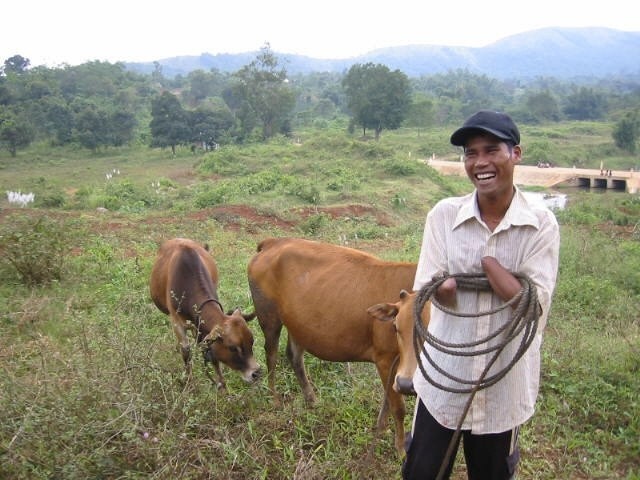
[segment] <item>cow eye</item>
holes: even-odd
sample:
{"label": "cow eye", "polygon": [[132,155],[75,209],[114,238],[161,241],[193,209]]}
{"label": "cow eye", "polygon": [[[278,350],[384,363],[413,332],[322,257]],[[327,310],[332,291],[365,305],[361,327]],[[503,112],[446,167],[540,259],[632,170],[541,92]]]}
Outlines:
{"label": "cow eye", "polygon": [[232,354],[240,354],[241,350],[240,347],[236,346],[231,346],[230,345],[229,350]]}

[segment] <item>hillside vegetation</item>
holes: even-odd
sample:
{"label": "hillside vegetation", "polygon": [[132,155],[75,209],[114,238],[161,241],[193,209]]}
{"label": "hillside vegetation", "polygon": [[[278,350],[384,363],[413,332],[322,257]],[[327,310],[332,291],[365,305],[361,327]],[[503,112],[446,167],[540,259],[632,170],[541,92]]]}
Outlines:
{"label": "hillside vegetation", "polygon": [[[0,478],[23,479],[147,478],[222,479],[399,479],[400,466],[390,428],[376,441],[372,458],[368,456],[383,390],[373,365],[328,363],[306,355],[307,369],[318,394],[318,405],[311,409],[305,405],[294,374],[286,360],[283,334],[276,380],[285,402],[275,409],[265,379],[248,387],[234,371],[224,368],[229,392],[219,393],[205,375],[200,359],[194,361],[194,377],[187,383],[168,318],[158,311],[149,299],[148,280],[157,247],[162,240],[182,235],[209,244],[221,271],[219,290],[222,305],[253,311],[245,271],[259,241],[268,236],[296,236],[358,248],[392,260],[417,261],[425,213],[439,198],[471,191],[466,179],[443,177],[420,160],[432,155],[455,160],[460,153],[448,145],[449,128],[392,131],[376,142],[326,128],[296,132],[291,138],[277,137],[264,144],[229,145],[208,153],[179,148],[174,157],[170,151],[139,146],[111,148],[93,153],[35,143],[13,157],[0,152],[0,185],[6,190],[35,193],[34,202],[22,207],[0,201]],[[559,281],[543,348],[541,393],[535,417],[522,429],[520,477],[540,479],[637,479],[640,475],[640,403],[640,200],[638,196],[569,191],[568,208],[557,213],[562,237]],[[524,147],[544,141],[558,163],[597,166],[602,159],[628,167],[629,157],[608,156],[612,143],[607,124],[577,123],[523,128]],[[252,322],[257,360],[265,367],[262,331]],[[459,458],[454,478],[465,478],[463,461]],[[407,398],[407,411],[411,412],[415,399]]]}

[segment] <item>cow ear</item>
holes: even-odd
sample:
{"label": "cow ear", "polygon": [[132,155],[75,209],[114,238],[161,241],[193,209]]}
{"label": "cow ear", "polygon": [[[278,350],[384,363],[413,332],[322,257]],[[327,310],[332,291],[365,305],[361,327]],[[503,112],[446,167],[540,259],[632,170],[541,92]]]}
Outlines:
{"label": "cow ear", "polygon": [[375,318],[382,321],[394,321],[398,313],[398,308],[395,304],[387,303],[382,303],[371,306],[367,310],[368,313]]}
{"label": "cow ear", "polygon": [[243,314],[240,307],[237,307],[233,310],[231,310],[227,311],[226,315],[236,315],[236,314],[241,317],[247,322],[257,317],[255,311],[249,314]]}
{"label": "cow ear", "polygon": [[255,311],[254,312],[247,314],[242,314],[242,315],[246,322],[253,320],[257,315]]}

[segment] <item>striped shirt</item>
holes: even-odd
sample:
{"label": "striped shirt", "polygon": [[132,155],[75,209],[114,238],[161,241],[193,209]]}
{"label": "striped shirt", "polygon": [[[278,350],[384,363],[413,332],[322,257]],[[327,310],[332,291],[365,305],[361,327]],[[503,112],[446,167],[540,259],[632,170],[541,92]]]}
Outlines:
{"label": "striped shirt", "polygon": [[[540,347],[556,281],[559,253],[559,228],[555,216],[548,208],[529,203],[517,187],[511,204],[500,224],[492,232],[481,219],[475,192],[465,196],[441,200],[427,215],[421,251],[414,286],[416,291],[440,273],[482,273],[481,257],[493,256],[508,270],[529,276],[537,289],[538,299],[542,311],[535,339],[527,351],[506,376],[493,386],[477,392],[462,428],[480,434],[504,432],[522,424],[532,416],[539,386],[540,366]],[[477,318],[456,317],[431,307],[430,333],[439,339],[455,343],[465,343],[483,338],[508,321],[512,309]],[[446,428],[456,429],[469,397],[468,393],[449,393],[430,384],[418,368],[413,379],[416,392],[431,414]],[[474,356],[454,356],[440,352],[428,346],[427,351],[438,366],[461,379],[474,380],[479,378],[493,353]],[[493,293],[458,289],[456,310],[463,312],[477,312],[490,310],[505,303]],[[469,388],[469,385],[456,382],[437,372],[423,356],[422,363],[428,375],[439,384],[455,388]],[[513,352],[520,346],[518,341],[509,344],[489,371],[489,376],[502,369],[513,357]],[[500,336],[488,343],[500,342]],[[486,348],[486,344],[475,348]]]}

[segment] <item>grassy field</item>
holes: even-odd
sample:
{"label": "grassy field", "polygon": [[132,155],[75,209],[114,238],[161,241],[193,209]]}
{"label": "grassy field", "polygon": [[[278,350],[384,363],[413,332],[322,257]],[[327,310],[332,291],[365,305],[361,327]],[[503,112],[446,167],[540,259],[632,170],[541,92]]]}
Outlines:
{"label": "grassy field", "polygon": [[[200,360],[194,366],[194,377],[187,383],[168,319],[151,304],[147,282],[159,242],[179,235],[208,243],[219,264],[221,304],[252,310],[245,269],[258,241],[268,236],[296,236],[352,246],[388,259],[417,261],[425,213],[440,198],[469,191],[467,180],[443,177],[418,160],[432,155],[455,158],[458,153],[447,145],[447,130],[429,132],[401,131],[384,134],[378,143],[333,132],[300,132],[298,143],[279,138],[266,145],[227,147],[206,155],[141,148],[113,150],[94,155],[81,151],[52,151],[39,144],[13,158],[0,155],[1,191],[35,192],[35,203],[23,208],[0,201],[0,478],[23,479],[365,479],[399,479],[400,466],[390,429],[376,441],[373,456],[368,456],[383,391],[373,365],[328,363],[306,355],[306,364],[320,400],[315,408],[307,408],[282,350],[276,378],[284,406],[275,408],[264,380],[246,386],[236,373],[224,368],[229,392],[218,392],[205,375]],[[543,346],[542,382],[537,414],[522,430],[520,479],[640,479],[640,199],[637,195],[571,193],[567,209],[557,213],[562,235],[559,282]],[[579,158],[594,168],[612,147],[606,125],[568,124],[558,128],[522,129],[537,142],[548,141],[567,165]],[[263,338],[257,323],[251,322],[257,359],[264,366]],[[632,167],[633,159],[616,155],[607,158],[621,167]],[[465,478],[463,461],[457,463],[454,478]],[[415,399],[407,398],[407,410],[411,412]]]}

